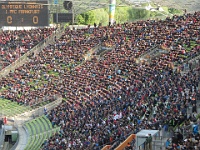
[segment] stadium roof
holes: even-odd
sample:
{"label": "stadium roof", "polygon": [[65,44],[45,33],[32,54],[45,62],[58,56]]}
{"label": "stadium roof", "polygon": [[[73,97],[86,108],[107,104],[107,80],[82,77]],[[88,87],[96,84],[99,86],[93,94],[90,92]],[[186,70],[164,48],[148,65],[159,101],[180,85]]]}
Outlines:
{"label": "stadium roof", "polygon": [[[124,6],[124,5],[136,7],[141,4],[147,3],[149,2],[153,3],[157,5],[173,8],[180,9],[186,9],[188,13],[189,12],[200,11],[200,0],[116,0],[118,1],[122,1],[119,3],[117,3],[117,6]],[[86,11],[95,9],[99,8],[103,8],[108,7],[109,3],[110,0],[76,0],[72,0],[74,7],[75,13],[78,14],[82,13]],[[63,1],[65,0],[61,0]]]}

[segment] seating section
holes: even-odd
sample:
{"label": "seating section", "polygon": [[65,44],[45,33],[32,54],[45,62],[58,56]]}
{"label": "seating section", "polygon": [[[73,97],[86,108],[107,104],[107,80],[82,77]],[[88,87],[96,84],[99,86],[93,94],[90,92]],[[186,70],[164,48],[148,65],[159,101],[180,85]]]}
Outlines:
{"label": "seating section", "polygon": [[[83,34],[88,32],[88,30],[83,30],[71,31],[67,29],[60,39],[57,39],[55,43],[50,44],[37,55],[39,56],[30,56],[30,62],[29,62],[18,68],[13,72],[9,73],[9,77],[4,78],[4,76],[0,81],[0,88],[1,94],[4,98],[13,100],[30,106],[37,105],[42,102],[44,102],[44,98],[48,95],[48,98],[56,94],[60,94],[55,89],[49,90],[49,81],[52,80],[53,82],[57,80],[61,77],[61,73],[68,72],[73,68],[83,62],[86,54],[94,48],[99,42],[99,38],[88,38]],[[75,43],[76,40],[76,44],[72,48],[73,41],[69,42],[72,39],[67,35],[72,35]],[[46,92],[41,92],[41,89],[48,91],[47,95]],[[54,64],[52,67],[52,59],[53,61],[55,56]],[[14,92],[18,89],[20,89],[19,95],[18,92]],[[58,72],[61,68],[62,72]],[[29,73],[24,73],[29,70]],[[24,81],[18,81],[22,79]],[[56,83],[55,86],[59,86]],[[56,99],[52,99],[53,102]]]}
{"label": "seating section", "polygon": [[[50,102],[56,100],[48,98],[57,95],[61,95],[66,101],[49,112],[48,116],[49,120],[44,116],[40,117],[28,122],[24,126],[29,136],[26,150],[36,150],[41,148],[45,150],[50,149],[100,149],[106,144],[110,145],[115,141],[119,143],[127,137],[132,131],[134,135],[142,129],[157,129],[165,125],[171,129],[181,124],[187,117],[187,112],[186,107],[193,105],[192,113],[197,113],[195,101],[199,92],[197,88],[199,77],[195,70],[200,70],[199,66],[195,69],[190,68],[190,71],[184,76],[179,72],[181,65],[187,60],[198,56],[200,52],[200,38],[198,32],[200,12],[193,14],[189,14],[183,17],[174,16],[165,20],[143,21],[132,23],[117,24],[109,27],[99,27],[94,29],[76,30],[66,30],[60,39],[55,38],[55,42],[50,44],[37,55],[30,56],[30,61],[9,74],[9,76],[0,80],[0,92],[1,97],[23,104],[34,106],[40,104],[48,99]],[[99,60],[92,55],[91,59],[85,61],[85,56],[99,43],[107,47],[112,44],[114,47],[111,51],[104,53]],[[146,60],[140,62],[140,57],[155,46],[160,49],[166,52],[154,57],[150,57]],[[52,128],[52,125],[61,126],[60,134],[55,134],[60,128]],[[91,35],[87,38],[89,31],[93,31]],[[43,146],[45,139],[49,139]]]}
{"label": "seating section", "polygon": [[53,128],[51,123],[46,116],[44,116],[44,115],[32,120],[25,123],[24,127],[25,129],[28,133],[28,142],[26,147],[25,150],[36,150],[40,149],[41,145],[43,144],[46,139],[48,139],[57,132],[59,132],[60,128],[58,127]]}
{"label": "seating section", "polygon": [[[199,42],[197,35],[193,35],[187,30],[187,26],[179,32],[177,28],[174,24],[180,24],[180,27],[186,24],[182,24],[182,20],[189,20],[198,16],[196,15],[185,17],[180,21],[174,17],[172,20],[145,22],[145,21],[134,23],[118,25],[111,27],[105,28],[106,33],[104,34],[109,36],[102,37],[101,41],[116,46],[113,50],[104,54],[102,58],[98,60],[95,57],[69,72],[63,70],[58,67],[53,70],[59,70],[59,78],[50,80],[55,81],[48,91],[54,88],[59,91],[66,100],[52,111],[48,115],[52,123],[58,125],[64,133],[62,137],[58,135],[53,136],[43,148],[44,150],[49,149],[82,149],[100,149],[106,144],[112,145],[113,141],[121,142],[120,139],[125,139],[132,131],[134,135],[142,129],[158,129],[162,126],[166,125],[171,129],[183,122],[187,116],[185,108],[189,101],[197,95],[197,73],[191,69],[189,73],[183,76],[177,69],[186,59],[198,56],[200,48],[197,45]],[[146,61],[138,61],[141,55],[154,46],[167,52]],[[178,38],[184,34],[191,35],[193,39],[182,38]],[[197,113],[195,105],[191,103],[190,105],[194,105],[193,113]],[[183,48],[185,43],[190,50]],[[101,31],[101,26],[94,33]],[[177,61],[177,66],[172,65]],[[194,31],[196,25],[193,24]],[[152,108],[156,111],[151,112]]]}
{"label": "seating section", "polygon": [[0,70],[6,67],[15,61],[27,52],[31,50],[31,49],[42,41],[53,33],[56,29],[57,28],[36,28],[38,29],[25,30],[21,30],[9,31],[11,30],[2,31],[0,34]]}
{"label": "seating section", "polygon": [[0,114],[6,115],[7,117],[14,116],[18,114],[24,113],[25,112],[31,109],[30,107],[26,106],[20,105],[16,102],[12,102],[12,101],[1,98],[0,99]]}

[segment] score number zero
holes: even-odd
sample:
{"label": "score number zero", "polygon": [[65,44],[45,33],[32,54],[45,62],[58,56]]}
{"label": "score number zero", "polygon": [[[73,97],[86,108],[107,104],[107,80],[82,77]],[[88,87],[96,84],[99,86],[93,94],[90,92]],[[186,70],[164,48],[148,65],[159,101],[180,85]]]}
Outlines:
{"label": "score number zero", "polygon": [[[33,24],[38,24],[39,20],[38,16],[33,16],[32,20]],[[7,16],[7,22],[8,24],[12,24],[12,16]],[[21,22],[23,22],[24,19],[22,18]]]}

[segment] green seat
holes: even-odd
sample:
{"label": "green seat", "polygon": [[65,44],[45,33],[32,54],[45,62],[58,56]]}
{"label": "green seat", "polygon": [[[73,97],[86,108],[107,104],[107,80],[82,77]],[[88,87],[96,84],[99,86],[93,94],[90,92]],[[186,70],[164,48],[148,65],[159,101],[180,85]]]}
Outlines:
{"label": "green seat", "polygon": [[16,102],[12,102],[9,100],[4,99],[0,99],[0,106],[1,112],[7,116],[13,116],[26,112],[28,110],[30,110],[30,107],[25,107],[27,106],[20,105]]}
{"label": "green seat", "polygon": [[29,134],[29,136],[26,148],[24,149],[27,150],[39,150],[41,146],[44,142],[45,140],[50,138],[51,136],[57,132],[59,132],[60,128],[61,127],[52,128],[52,125],[48,118],[44,115],[39,117],[38,117],[25,123],[24,126],[27,130]]}
{"label": "green seat", "polygon": [[33,132],[30,125],[28,124],[30,123],[26,123],[25,126],[25,127],[28,131],[29,136],[32,136],[33,134]]}
{"label": "green seat", "polygon": [[42,123],[44,126],[44,130],[47,131],[50,129],[47,122],[46,122],[45,118],[41,117],[40,119]]}
{"label": "green seat", "polygon": [[34,145],[34,141],[35,143],[36,138],[37,137],[33,136],[30,138],[29,145],[27,143],[27,147],[26,145],[25,150],[30,150]]}

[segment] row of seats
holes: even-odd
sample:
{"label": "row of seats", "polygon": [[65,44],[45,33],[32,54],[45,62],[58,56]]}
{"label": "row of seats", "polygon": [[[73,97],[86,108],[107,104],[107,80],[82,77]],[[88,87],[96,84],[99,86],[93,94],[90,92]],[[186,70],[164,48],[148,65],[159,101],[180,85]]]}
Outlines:
{"label": "row of seats", "polygon": [[29,137],[28,143],[25,149],[26,150],[39,150],[41,146],[46,139],[48,139],[53,135],[59,131],[59,128],[54,128],[56,129],[53,129],[48,132],[43,133],[39,134]]}
{"label": "row of seats", "polygon": [[44,115],[32,120],[25,123],[24,127],[27,132],[28,132],[28,136],[29,136],[27,145],[25,149],[26,150],[35,150],[40,149],[41,145],[43,144],[45,140],[49,138],[61,129],[58,127],[53,128],[51,123],[46,116],[45,117]]}
{"label": "row of seats", "polygon": [[2,113],[4,115],[6,114],[7,117],[11,116],[15,116],[16,114],[20,114],[27,111],[31,109],[30,107],[26,107],[22,105],[20,105],[16,102],[12,102],[9,100],[4,99],[0,98],[0,108],[1,112],[0,113]]}

